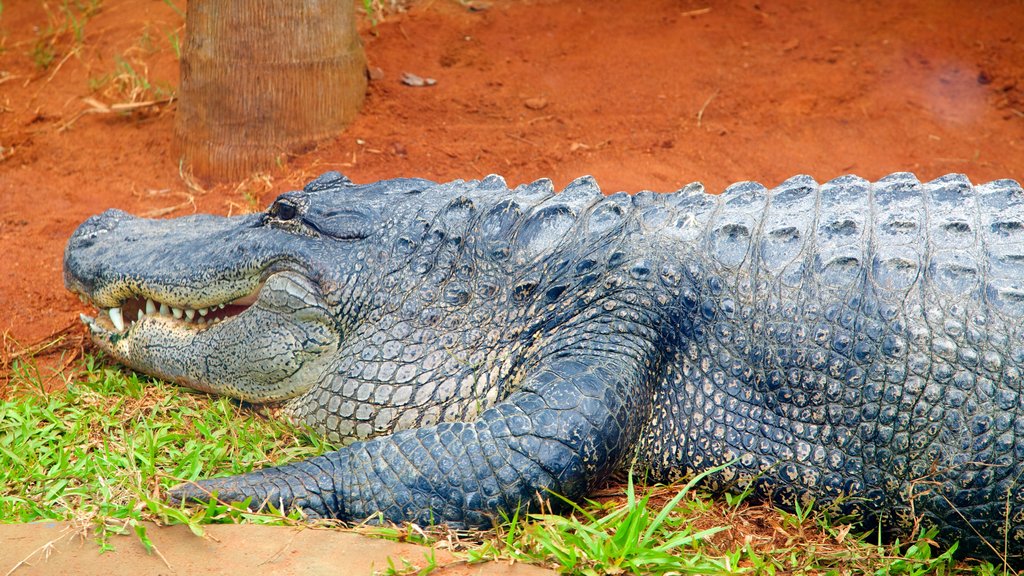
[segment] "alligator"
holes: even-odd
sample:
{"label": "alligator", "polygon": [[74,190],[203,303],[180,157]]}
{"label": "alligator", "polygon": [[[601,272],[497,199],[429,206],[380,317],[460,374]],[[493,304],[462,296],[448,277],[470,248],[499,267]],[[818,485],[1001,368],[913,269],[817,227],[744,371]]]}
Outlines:
{"label": "alligator", "polygon": [[558,194],[548,179],[510,188],[500,176],[444,183],[406,177],[359,185],[332,171],[273,201],[265,212],[231,217],[200,215],[153,221],[111,209],[84,222],[69,240],[64,258],[65,284],[102,312],[82,317],[99,349],[135,370],[249,403],[277,405],[295,423],[309,427],[342,448],[308,460],[234,476],[188,483],[171,490],[171,502],[219,499],[303,510],[308,516],[484,526],[543,500],[578,499],[626,468],[652,482],[669,482],[713,470],[702,483],[711,492],[742,491],[786,507],[813,504],[857,514],[887,534],[903,534],[918,522],[938,527],[942,543],[960,542],[960,552],[990,557],[1024,557],[1024,392],[1024,191],[1013,179],[975,185],[956,173],[923,184],[911,173],[895,173],[873,182],[849,174],[823,183],[798,175],[771,189],[755,182],[737,183],[715,196],[695,182],[673,193],[604,194],[592,177],[577,178]]}

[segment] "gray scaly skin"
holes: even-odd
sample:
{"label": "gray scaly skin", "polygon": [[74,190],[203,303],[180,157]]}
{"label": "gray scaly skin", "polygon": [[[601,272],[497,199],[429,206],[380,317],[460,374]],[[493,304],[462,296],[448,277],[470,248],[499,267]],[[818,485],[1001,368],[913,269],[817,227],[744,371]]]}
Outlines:
{"label": "gray scaly skin", "polygon": [[[633,464],[651,480],[672,480],[735,461],[706,483],[714,491],[753,489],[754,494],[788,506],[812,501],[865,515],[899,534],[919,515],[968,552],[993,556],[982,537],[1015,557],[1024,554],[1024,400],[1021,369],[1024,364],[1024,194],[1017,182],[1002,180],[976,186],[957,174],[923,184],[906,172],[873,183],[848,175],[821,185],[802,175],[771,189],[743,182],[714,197],[695,184],[671,194],[603,195],[591,178],[581,178],[556,195],[547,180],[509,190],[501,177],[443,184],[407,178],[356,186],[338,173],[327,173],[300,191],[282,194],[265,213],[225,218],[199,215],[157,222],[110,210],[85,222],[69,241],[65,257],[65,284],[105,312],[85,321],[101,349],[135,369],[196,388],[256,403],[280,403],[295,422],[310,426],[344,448],[307,461],[178,487],[172,499],[244,499],[302,508],[312,516],[362,519],[380,512],[389,520],[476,527],[550,492],[578,499],[616,470]],[[107,311],[117,307],[126,326],[115,325]]]}

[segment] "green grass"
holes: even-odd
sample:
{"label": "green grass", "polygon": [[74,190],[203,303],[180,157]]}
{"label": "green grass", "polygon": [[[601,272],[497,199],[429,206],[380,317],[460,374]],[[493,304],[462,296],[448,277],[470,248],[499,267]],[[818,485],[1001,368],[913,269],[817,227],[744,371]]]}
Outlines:
{"label": "green grass", "polygon": [[380,7],[379,1],[371,0],[362,0],[363,8],[366,15],[370,21],[372,26],[376,27],[378,20],[377,14],[379,13]]}
{"label": "green grass", "polygon": [[176,5],[172,0],[164,0],[164,3],[168,5],[183,21],[187,17],[184,10]]}
{"label": "green grass", "polygon": [[170,7],[181,20],[183,24],[177,29],[167,33],[166,38],[177,60],[181,60],[181,49],[182,51],[180,33],[183,29],[186,16],[185,11],[170,0],[164,0],[164,3]]}
{"label": "green grass", "polygon": [[234,473],[320,454],[327,446],[276,419],[259,416],[226,399],[214,399],[101,364],[87,356],[81,378],[69,383],[65,392],[41,394],[40,379],[30,365],[14,365],[12,383],[13,397],[0,401],[0,518],[12,523],[44,520],[96,519],[98,526],[137,525],[139,520],[184,523],[201,533],[201,523],[245,519],[264,522],[274,520],[274,515],[252,515],[217,505],[187,514],[165,504],[166,489],[181,482],[213,475]]}
{"label": "green grass", "polygon": [[173,31],[167,34],[167,41],[173,52],[176,60],[181,60],[181,53],[182,51],[180,34],[176,31]]}
{"label": "green grass", "polygon": [[[146,60],[161,50],[159,43],[154,39],[158,33],[151,32],[151,28],[147,25],[136,42],[121,54],[113,56],[113,70],[105,74],[89,77],[88,84],[90,91],[118,104],[126,105],[165,100],[175,96],[176,88],[171,82],[151,80]],[[180,44],[176,30],[168,36],[168,41],[176,59],[180,59]]]}
{"label": "green grass", "polygon": [[30,49],[28,55],[39,69],[46,70],[62,55],[69,55],[77,51],[83,44],[85,37],[85,25],[101,8],[101,0],[64,0],[53,7],[47,1],[42,4],[47,16],[46,24],[37,28],[37,36]]}
{"label": "green grass", "polygon": [[[201,536],[204,524],[220,522],[295,523],[299,514],[250,513],[242,506],[209,505],[183,509],[166,505],[166,489],[182,481],[240,472],[308,457],[330,449],[313,436],[225,399],[215,399],[113,367],[87,355],[61,393],[44,393],[41,376],[31,363],[13,366],[8,398],[0,401],[0,519],[6,522],[25,522],[45,519],[91,521],[104,547],[110,533],[133,532],[148,546],[144,521],[185,524]],[[525,562],[547,566],[569,574],[857,574],[898,575],[999,573],[991,564],[956,564],[950,551],[936,548],[929,531],[905,543],[881,544],[811,508],[787,512],[745,502],[743,498],[713,499],[699,491],[699,477],[682,486],[635,487],[631,477],[625,487],[610,489],[581,504],[569,503],[569,513],[555,514],[547,510],[507,519],[494,530],[474,532],[392,525],[359,527],[360,532],[399,541],[427,544],[443,541],[466,564],[492,560]],[[388,574],[426,574],[441,566],[429,552],[420,565],[406,562],[388,567]]]}
{"label": "green grass", "polygon": [[139,59],[134,62],[123,56],[114,56],[114,71],[105,75],[89,79],[89,89],[94,92],[103,92],[109,97],[123,103],[133,103],[164,99],[175,96],[175,88],[166,82],[154,82],[150,80],[147,67]]}

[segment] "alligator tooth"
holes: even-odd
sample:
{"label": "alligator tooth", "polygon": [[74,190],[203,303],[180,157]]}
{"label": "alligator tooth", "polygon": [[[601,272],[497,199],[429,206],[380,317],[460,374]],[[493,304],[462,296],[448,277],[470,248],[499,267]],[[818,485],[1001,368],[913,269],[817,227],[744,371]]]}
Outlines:
{"label": "alligator tooth", "polygon": [[198,311],[201,316],[205,316],[208,314],[209,310],[208,308],[202,308],[198,310]]}
{"label": "alligator tooth", "polygon": [[110,308],[108,311],[109,316],[117,331],[123,331],[125,327],[122,315],[122,311],[120,307],[116,307],[114,308]]}
{"label": "alligator tooth", "polygon": [[206,320],[204,317],[200,317],[196,322],[198,323],[196,324],[206,324]]}
{"label": "alligator tooth", "polygon": [[145,308],[145,314],[150,315],[156,313],[157,309],[156,305],[152,299],[147,298]]}
{"label": "alligator tooth", "polygon": [[137,314],[137,320],[141,320],[145,315],[143,311],[140,309]]}
{"label": "alligator tooth", "polygon": [[172,307],[171,310],[174,318],[178,319],[182,319],[183,313],[182,309]]}
{"label": "alligator tooth", "polygon": [[188,320],[193,320],[195,316],[195,310],[191,309],[186,309],[184,312]]}
{"label": "alligator tooth", "polygon": [[159,309],[159,313],[162,315],[167,316],[165,315],[170,315],[170,309],[167,304],[163,303],[161,303]]}
{"label": "alligator tooth", "polygon": [[219,310],[220,309],[224,309],[226,306],[225,302],[218,305]]}

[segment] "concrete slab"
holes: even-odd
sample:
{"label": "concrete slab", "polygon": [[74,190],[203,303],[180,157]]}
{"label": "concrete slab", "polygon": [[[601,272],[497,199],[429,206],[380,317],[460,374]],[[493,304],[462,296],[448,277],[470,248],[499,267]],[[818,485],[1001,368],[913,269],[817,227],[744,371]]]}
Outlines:
{"label": "concrete slab", "polygon": [[[402,558],[419,567],[426,567],[431,548],[409,544],[401,544],[336,530],[245,525],[215,525],[206,527],[207,538],[196,537],[184,526],[160,527],[148,524],[147,532],[160,554],[147,552],[135,535],[113,537],[115,551],[102,553],[93,539],[67,522],[41,522],[29,524],[0,524],[0,576],[25,576],[63,574],[115,576],[157,575],[164,576],[222,574],[249,576],[278,575],[368,575],[387,570],[389,557],[396,568],[403,567]],[[434,557],[439,568],[430,574],[449,576],[531,576],[550,575],[554,572],[531,566],[494,563],[470,566],[457,561],[449,551],[434,549]]]}

